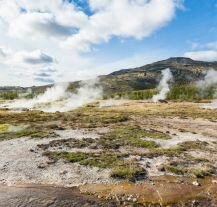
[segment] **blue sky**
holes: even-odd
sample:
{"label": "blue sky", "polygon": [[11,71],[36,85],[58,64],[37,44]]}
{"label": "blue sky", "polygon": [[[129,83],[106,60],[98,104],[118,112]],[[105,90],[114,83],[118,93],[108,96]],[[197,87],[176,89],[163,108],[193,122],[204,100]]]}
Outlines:
{"label": "blue sky", "polygon": [[[129,38],[122,43],[119,38],[114,38],[109,44],[98,46],[98,51],[95,53],[101,58],[105,57],[106,60],[108,57],[117,59],[134,55],[139,54],[147,53],[151,53],[154,59],[159,59],[169,57],[179,56],[183,56],[186,51],[197,51],[198,48],[192,48],[194,44],[200,44],[202,48],[202,46],[210,42],[215,42],[217,39],[217,5],[217,0],[185,0],[184,5],[185,9],[177,10],[175,18],[166,26],[155,33],[149,37],[141,40],[137,40],[133,38]],[[106,51],[107,55],[102,57],[101,50]],[[144,56],[144,58],[144,64],[146,61]]]}
{"label": "blue sky", "polygon": [[54,82],[61,82],[92,78],[101,74],[106,74],[118,69],[135,67],[170,57],[181,56],[189,57],[196,60],[213,61],[217,61],[217,0],[124,0],[73,0],[69,1],[57,0],[10,0],[12,1],[3,0],[0,9],[0,85],[41,85]]}

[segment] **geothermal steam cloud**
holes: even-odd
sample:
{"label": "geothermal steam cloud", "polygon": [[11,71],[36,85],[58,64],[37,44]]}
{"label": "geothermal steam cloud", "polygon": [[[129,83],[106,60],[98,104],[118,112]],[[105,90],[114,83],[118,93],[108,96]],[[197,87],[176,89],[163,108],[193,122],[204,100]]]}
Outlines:
{"label": "geothermal steam cloud", "polygon": [[201,88],[206,88],[212,85],[217,84],[217,71],[213,69],[209,69],[211,70],[208,70],[203,80],[198,81],[197,85]]}
{"label": "geothermal steam cloud", "polygon": [[[209,69],[211,70],[208,70],[203,80],[198,81],[197,86],[198,84],[198,87],[202,89],[202,90],[210,86],[217,84],[217,71],[213,69]],[[214,100],[213,100],[211,104],[203,106],[205,107],[203,108],[216,109],[217,109],[217,99],[216,99]],[[217,91],[214,95],[215,98],[217,98]]]}
{"label": "geothermal steam cloud", "polygon": [[155,102],[157,102],[161,100],[165,100],[170,90],[170,82],[172,82],[173,78],[173,76],[169,68],[166,69],[161,72],[162,74],[162,78],[157,88],[159,91],[159,93],[153,96],[152,100]]}
{"label": "geothermal steam cloud", "polygon": [[93,81],[88,81],[82,82],[82,83],[79,89],[74,93],[67,91],[67,89],[69,85],[67,84],[60,84],[47,89],[44,94],[40,95],[33,99],[28,100],[26,99],[18,100],[6,106],[9,108],[14,109],[35,109],[47,112],[57,112],[55,111],[63,112],[78,108],[93,101],[102,97],[102,88],[96,85],[98,81],[94,80],[91,80]]}

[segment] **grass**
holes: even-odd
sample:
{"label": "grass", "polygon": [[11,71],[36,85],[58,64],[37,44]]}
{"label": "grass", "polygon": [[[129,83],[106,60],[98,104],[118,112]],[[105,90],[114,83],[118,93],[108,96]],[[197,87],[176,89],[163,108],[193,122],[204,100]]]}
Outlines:
{"label": "grass", "polygon": [[52,132],[45,130],[41,130],[33,128],[24,128],[20,129],[16,129],[12,131],[8,131],[2,132],[0,134],[0,141],[6,140],[9,139],[14,139],[24,137],[39,138],[43,138],[48,136]]}
{"label": "grass", "polygon": [[151,99],[157,92],[157,90],[155,89],[148,89],[144,90],[134,91],[130,91],[115,93],[104,95],[104,99],[115,98],[121,98],[133,100],[140,100]]}
{"label": "grass", "polygon": [[[145,138],[154,137],[163,137],[163,135],[159,132],[153,131],[153,132],[144,130],[139,127],[131,126],[117,126],[109,132],[105,134],[104,134],[97,140],[97,144],[101,146],[106,149],[117,149],[121,146],[131,146],[135,147],[152,148],[157,148],[158,144],[153,141],[147,140],[145,140]],[[163,138],[166,138],[166,134],[165,137]]]}
{"label": "grass", "polygon": [[194,169],[190,171],[195,177],[200,178],[204,178],[206,176],[210,176],[211,175],[209,171]]}
{"label": "grass", "polygon": [[170,100],[190,101],[192,101],[206,99],[213,99],[214,95],[216,91],[216,85],[213,85],[208,87],[204,89],[202,89],[198,87],[194,84],[174,84],[171,89],[169,93],[167,98]]}
{"label": "grass", "polygon": [[0,92],[0,99],[7,100],[11,100],[19,98],[19,96],[17,92],[9,91],[5,92]]}
{"label": "grass", "polygon": [[165,172],[170,172],[177,175],[184,175],[185,172],[183,168],[178,167],[176,166],[168,165],[163,168],[167,171]]}
{"label": "grass", "polygon": [[145,169],[140,166],[139,164],[129,161],[124,160],[122,161],[117,162],[113,165],[112,170],[111,176],[115,178],[127,179],[132,180],[136,180],[145,177],[147,173]]}
{"label": "grass", "polygon": [[47,113],[39,111],[31,111],[23,112],[19,113],[19,114],[3,110],[0,110],[0,124],[8,123],[11,124],[20,124],[43,125],[43,129],[47,123],[50,122],[58,120],[59,121],[70,126],[72,128],[93,128],[103,126],[101,127],[106,126],[110,124],[117,123],[122,123],[128,120],[129,120],[129,118],[128,113],[116,112],[110,113],[112,112],[102,111],[95,107],[85,107],[70,112],[60,113],[59,112],[53,113]]}
{"label": "grass", "polygon": [[216,174],[216,168],[213,167],[213,166],[206,169],[190,168],[182,166],[175,166],[171,165],[168,165],[164,166],[165,171],[168,172],[178,175],[189,175],[193,176],[197,178],[203,178],[207,176],[210,176]]}
{"label": "grass", "polygon": [[159,117],[163,118],[167,117],[172,118],[172,117],[187,118],[191,118],[195,119],[199,118],[206,119],[212,121],[216,121],[217,119],[217,110],[213,110],[207,109],[202,108],[203,105],[201,104],[186,102],[170,102],[167,104],[163,104],[143,103],[135,102],[132,101],[128,106],[114,107],[104,108],[104,111],[117,112],[124,112],[132,115],[134,116],[136,120],[138,116],[141,119],[147,119],[150,117]]}
{"label": "grass", "polygon": [[150,148],[155,148],[159,147],[159,145],[153,141],[149,141],[140,139],[131,138],[127,141],[126,145],[132,146],[135,147],[147,148],[152,149]]}
{"label": "grass", "polygon": [[166,156],[171,157],[179,157],[182,153],[187,151],[190,150],[201,149],[205,149],[205,148],[208,144],[207,142],[197,141],[189,141],[181,143],[174,147],[168,148],[157,148],[151,149],[151,150],[147,155],[147,156],[152,157]]}
{"label": "grass", "polygon": [[43,154],[49,157],[49,158],[54,160],[63,159],[72,163],[79,162],[79,164],[93,167],[106,168],[111,167],[113,163],[117,161],[120,157],[118,154],[110,151],[105,151],[97,153],[92,153],[74,152],[59,152],[51,151],[53,152],[48,151]]}
{"label": "grass", "polygon": [[186,142],[180,143],[179,146],[185,150],[196,149],[205,149],[208,144],[207,142],[203,141],[188,141]]}
{"label": "grass", "polygon": [[[168,100],[190,101],[194,101],[196,100],[198,101],[204,99],[213,99],[214,95],[216,92],[217,86],[215,85],[210,86],[204,89],[199,88],[196,84],[182,84],[178,83],[173,85],[172,86],[169,93],[167,97]],[[127,91],[109,94],[104,95],[104,99],[115,98],[124,98],[132,100],[146,100],[151,99],[154,95],[158,93],[157,89],[148,89],[144,90],[132,91]]]}
{"label": "grass", "polygon": [[146,175],[147,173],[145,169],[143,168],[138,164],[134,162],[124,160],[122,156],[122,155],[119,154],[111,151],[103,151],[98,153],[94,153],[72,152],[66,152],[48,151],[43,154],[52,160],[56,161],[60,159],[64,159],[66,161],[73,163],[78,163],[85,166],[103,168],[107,168],[111,169],[111,177],[131,180],[131,181],[139,179],[143,179]]}
{"label": "grass", "polygon": [[8,124],[0,124],[0,133],[3,132],[7,131],[9,129],[10,125]]}
{"label": "grass", "polygon": [[157,157],[161,156],[165,155],[163,156],[173,157],[177,156],[177,157],[182,153],[186,150],[185,149],[179,146],[175,146],[177,147],[167,148],[159,148],[153,149],[146,155],[149,157]]}
{"label": "grass", "polygon": [[71,153],[67,152],[45,152],[47,153],[43,153],[51,159],[55,160],[56,161],[60,159],[64,159],[65,160],[73,163],[75,162],[79,162],[88,158],[88,154],[87,154],[80,152],[75,152]]}

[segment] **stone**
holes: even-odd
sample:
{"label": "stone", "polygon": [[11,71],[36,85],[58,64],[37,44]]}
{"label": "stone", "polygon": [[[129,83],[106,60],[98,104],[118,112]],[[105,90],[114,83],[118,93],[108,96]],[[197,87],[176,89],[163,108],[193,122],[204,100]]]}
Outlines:
{"label": "stone", "polygon": [[200,186],[200,183],[198,181],[195,181],[191,183],[196,186]]}

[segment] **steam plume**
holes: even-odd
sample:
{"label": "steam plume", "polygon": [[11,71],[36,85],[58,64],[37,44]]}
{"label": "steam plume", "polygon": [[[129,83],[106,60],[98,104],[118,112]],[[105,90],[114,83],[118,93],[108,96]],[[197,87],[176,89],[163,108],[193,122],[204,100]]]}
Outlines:
{"label": "steam plume", "polygon": [[211,70],[208,70],[203,80],[198,81],[197,85],[202,88],[206,88],[214,84],[217,84],[217,71],[213,69],[209,69]]}
{"label": "steam plume", "polygon": [[31,109],[29,110],[35,109],[47,112],[57,112],[55,111],[63,112],[78,108],[93,101],[102,97],[102,88],[98,86],[96,86],[97,81],[95,80],[91,80],[93,81],[88,81],[82,82],[82,83],[79,89],[74,93],[67,91],[67,89],[69,85],[67,84],[60,84],[47,89],[44,94],[40,95],[35,98],[29,100],[25,99],[15,101],[15,102],[8,105],[6,107],[13,109]]}
{"label": "steam plume", "polygon": [[170,87],[169,83],[173,80],[173,76],[169,68],[168,68],[162,71],[162,78],[158,86],[159,93],[158,94],[153,96],[152,100],[155,102],[157,102],[161,100],[165,100],[169,91],[170,91]]}
{"label": "steam plume", "polygon": [[[217,71],[213,69],[209,69],[211,70],[208,70],[203,80],[198,81],[197,85],[203,90],[204,89],[215,84],[217,84]],[[203,108],[217,109],[217,99],[213,100],[211,104],[203,106],[205,107]],[[217,98],[217,91],[214,95],[214,98]]]}

